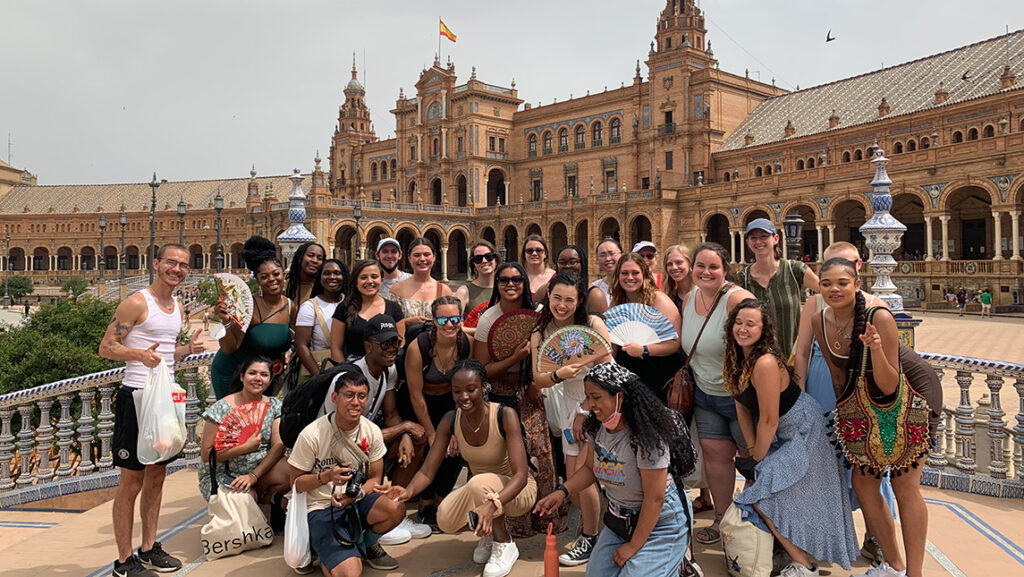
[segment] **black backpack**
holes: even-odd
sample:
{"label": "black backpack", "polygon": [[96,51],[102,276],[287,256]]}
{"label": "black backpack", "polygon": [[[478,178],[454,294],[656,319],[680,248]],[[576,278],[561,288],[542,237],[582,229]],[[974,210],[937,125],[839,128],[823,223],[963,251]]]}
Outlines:
{"label": "black backpack", "polygon": [[354,372],[362,374],[359,367],[351,363],[340,363],[323,370],[318,374],[299,384],[288,392],[283,401],[281,420],[279,431],[283,443],[289,449],[293,448],[296,441],[303,428],[313,422],[323,404],[332,383],[337,375],[343,372]]}

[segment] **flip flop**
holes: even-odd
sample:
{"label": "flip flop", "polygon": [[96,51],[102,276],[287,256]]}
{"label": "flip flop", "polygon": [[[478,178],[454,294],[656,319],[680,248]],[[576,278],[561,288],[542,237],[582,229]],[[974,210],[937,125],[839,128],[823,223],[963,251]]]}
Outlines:
{"label": "flip flop", "polygon": [[699,496],[692,501],[692,509],[694,514],[696,514],[714,509],[713,504],[709,503]]}

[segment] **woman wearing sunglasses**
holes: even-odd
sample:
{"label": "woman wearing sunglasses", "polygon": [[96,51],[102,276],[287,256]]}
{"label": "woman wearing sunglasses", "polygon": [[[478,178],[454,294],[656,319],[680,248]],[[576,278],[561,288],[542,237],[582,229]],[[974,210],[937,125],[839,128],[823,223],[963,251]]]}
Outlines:
{"label": "woman wearing sunglasses", "polygon": [[[428,445],[433,447],[437,429],[444,415],[456,409],[452,394],[451,380],[457,363],[470,357],[471,349],[469,339],[462,329],[462,307],[458,298],[449,294],[434,300],[431,306],[432,320],[427,331],[421,332],[408,347],[405,360],[406,379],[410,400],[418,422],[424,428]],[[429,486],[420,493],[419,516],[423,521],[435,528],[437,507],[452,490],[464,464],[456,445],[449,448]]]}
{"label": "woman wearing sunglasses", "polygon": [[[467,312],[488,301],[493,291],[495,270],[502,262],[494,245],[486,240],[476,241],[472,247],[470,261],[472,280],[457,289],[455,295],[461,302],[463,311]],[[475,326],[470,329],[464,328],[465,332],[472,337],[475,332]]]}
{"label": "woman wearing sunglasses", "polygon": [[554,270],[547,266],[548,251],[548,247],[542,236],[535,234],[531,234],[526,237],[523,246],[523,260],[525,264],[525,268],[531,287],[538,288],[547,284],[551,277],[555,274]]}

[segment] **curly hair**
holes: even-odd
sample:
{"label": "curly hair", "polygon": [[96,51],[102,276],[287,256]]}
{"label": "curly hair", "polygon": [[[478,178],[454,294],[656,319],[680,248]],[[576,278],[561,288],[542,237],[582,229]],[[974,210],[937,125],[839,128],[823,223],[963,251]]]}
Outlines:
{"label": "curly hair", "polygon": [[269,240],[261,236],[255,235],[245,241],[241,254],[247,268],[254,274],[256,274],[260,266],[269,261],[283,268],[281,262],[277,257],[277,246]]}
{"label": "curly hair", "polygon": [[310,295],[311,298],[323,294],[325,290],[322,284],[322,277],[325,266],[329,263],[337,264],[341,271],[342,275],[342,283],[343,291],[349,286],[349,271],[347,265],[338,259],[331,258],[324,261],[319,269],[314,279],[314,283]]}
{"label": "curly hair", "polygon": [[[680,488],[683,478],[694,470],[695,453],[685,422],[679,414],[666,406],[638,376],[623,368],[613,372],[626,377],[607,380],[591,378],[600,372],[599,367],[614,363],[603,363],[595,366],[585,378],[585,382],[592,382],[611,394],[624,393],[620,411],[628,429],[631,448],[644,459],[656,457],[668,449],[670,460],[668,470]],[[595,437],[602,424],[592,412],[584,419],[583,430],[587,437]]]}
{"label": "curly hair", "polygon": [[[773,313],[770,306],[765,302],[752,298],[747,298],[737,304],[727,318],[725,326],[725,339],[726,343],[723,367],[723,386],[732,396],[737,396],[749,386],[755,364],[763,355],[772,355],[780,367],[786,369],[791,379],[793,378],[792,369],[786,364],[784,356],[778,344]],[[752,347],[750,355],[746,355],[735,339],[733,329],[740,311],[752,308],[760,312],[762,325],[760,338]]]}
{"label": "curly hair", "polygon": [[586,299],[587,289],[581,276],[574,272],[564,271],[555,274],[547,284],[547,293],[544,305],[533,331],[539,333],[543,336],[547,327],[554,319],[550,303],[550,296],[555,286],[564,285],[576,288],[577,298],[576,308],[573,314],[572,323],[578,325],[587,325],[589,316],[586,309]]}
{"label": "curly hair", "polygon": [[379,263],[375,260],[368,260],[357,260],[352,269],[347,288],[348,290],[341,306],[344,306],[345,314],[346,324],[350,326],[354,323],[362,306],[362,295],[357,288],[358,278],[362,271],[371,266],[379,268]]}
{"label": "curly hair", "polygon": [[[675,300],[677,297],[678,287],[676,282],[668,272],[667,267],[667,262],[670,254],[675,251],[679,252],[692,271],[691,250],[684,244],[677,244],[668,247],[664,252],[662,260],[662,266],[666,273],[663,278],[664,292]],[[687,284],[692,285],[692,281]]]}
{"label": "curly hair", "polygon": [[[855,294],[855,300],[852,326],[847,375],[844,391],[852,389],[860,375],[861,358],[864,353],[864,345],[860,338],[865,332],[867,320],[866,315],[866,300],[859,289]],[[819,271],[820,276],[829,270],[838,267],[846,268],[855,280],[860,280],[856,268],[856,264],[846,258],[836,257],[826,260]]]}
{"label": "curly hair", "polygon": [[[306,253],[311,246],[318,246],[326,258],[326,251],[322,245],[314,241],[310,241],[299,246],[291,262],[286,276],[287,286],[286,297],[298,301],[300,287],[303,261]],[[315,278],[319,277],[319,271]]]}
{"label": "curly hair", "polygon": [[613,274],[610,288],[612,300],[611,305],[613,306],[630,302],[625,290],[619,283],[619,278],[622,266],[626,262],[633,262],[639,266],[643,278],[643,282],[636,302],[650,306],[654,305],[657,289],[655,281],[645,260],[639,254],[630,252],[622,255],[617,263]]}
{"label": "curly hair", "polygon": [[524,279],[522,300],[520,308],[535,309],[535,305],[532,298],[532,293],[528,275],[522,265],[516,262],[506,262],[498,266],[495,273],[495,280],[488,306],[488,309],[501,301],[501,294],[498,281],[502,272],[510,268],[514,269]]}
{"label": "curly hair", "polygon": [[[463,312],[461,300],[453,295],[445,295],[434,300],[431,304],[431,316],[436,318],[438,309],[442,306],[447,305],[453,305],[457,307],[460,317]],[[428,332],[430,349],[427,351],[421,351],[424,358],[433,354],[436,345],[438,326],[436,322],[430,319]],[[464,348],[468,349],[469,345],[468,338],[460,326],[459,331],[456,336],[456,352]]]}

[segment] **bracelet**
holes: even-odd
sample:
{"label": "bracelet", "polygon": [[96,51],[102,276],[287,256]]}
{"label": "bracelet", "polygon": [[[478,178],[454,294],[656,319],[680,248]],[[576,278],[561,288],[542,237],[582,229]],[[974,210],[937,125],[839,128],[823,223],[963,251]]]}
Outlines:
{"label": "bracelet", "polygon": [[557,374],[557,369],[550,373],[553,383],[556,384],[563,382],[564,379],[560,378]]}
{"label": "bracelet", "polygon": [[555,491],[562,491],[567,499],[570,495],[568,490],[565,486],[564,484],[559,484],[555,489]]}
{"label": "bracelet", "polygon": [[413,437],[412,433],[408,431],[404,431],[401,435],[402,436],[407,436],[411,439],[413,439]]}
{"label": "bracelet", "polygon": [[253,472],[250,472],[248,475],[252,476],[253,480],[253,484],[254,483],[258,482],[259,477]]}
{"label": "bracelet", "polygon": [[320,472],[317,472],[316,476],[318,483],[320,486],[324,485],[324,483],[321,478],[321,475],[322,471],[318,471]]}
{"label": "bracelet", "polygon": [[501,515],[503,510],[502,502],[501,502],[499,494],[495,492],[485,494],[485,499],[492,502],[495,507],[495,512],[494,516],[497,517]]}

